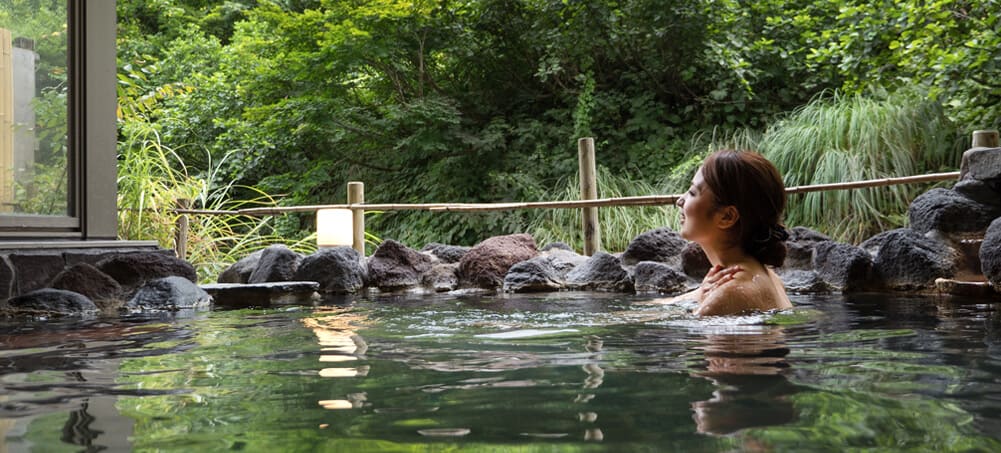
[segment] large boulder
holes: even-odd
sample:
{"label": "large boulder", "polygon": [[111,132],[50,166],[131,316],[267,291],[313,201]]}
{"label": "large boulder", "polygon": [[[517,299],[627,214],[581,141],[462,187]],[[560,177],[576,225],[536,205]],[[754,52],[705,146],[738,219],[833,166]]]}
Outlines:
{"label": "large boulder", "polygon": [[163,278],[150,280],[146,282],[139,288],[134,296],[126,305],[130,310],[147,311],[175,311],[183,309],[198,309],[210,307],[212,299],[208,293],[189,280],[181,277],[172,276]]}
{"label": "large boulder", "polygon": [[878,234],[859,245],[873,257],[873,277],[878,284],[888,289],[909,291],[916,290],[928,290],[934,288],[935,278],[950,278],[955,274],[960,256],[956,251],[941,241],[928,237],[908,228],[902,228]]}
{"label": "large boulder", "polygon": [[0,314],[7,316],[76,316],[97,315],[100,311],[97,305],[85,296],[71,291],[48,288],[42,288],[17,297],[11,298],[0,304]]}
{"label": "large boulder", "polygon": [[383,241],[370,258],[368,264],[369,285],[386,290],[392,290],[412,287],[421,284],[422,278],[432,267],[432,258],[414,250],[394,240],[388,239]]}
{"label": "large boulder", "polygon": [[328,248],[322,248],[313,254],[304,258],[300,264],[292,280],[299,281],[313,281],[319,283],[319,291],[329,293],[345,294],[356,292],[365,286],[367,274],[362,258],[358,251],[348,246],[340,246]]}
{"label": "large boulder", "polygon": [[281,244],[276,244],[268,247],[263,250],[258,263],[248,278],[247,283],[255,284],[259,283],[291,281],[303,259],[302,255]]}
{"label": "large boulder", "polygon": [[459,280],[457,275],[459,264],[455,263],[438,262],[434,264],[430,270],[423,275],[423,285],[428,288],[436,292],[446,292],[456,290],[459,285]]}
{"label": "large boulder", "polygon": [[779,269],[778,274],[786,291],[793,293],[822,293],[831,291],[829,287],[815,270],[791,269]]}
{"label": "large boulder", "polygon": [[598,252],[568,274],[566,286],[572,289],[618,292],[633,291],[633,282],[627,271],[623,268],[619,258],[604,252]]}
{"label": "large boulder", "polygon": [[636,264],[633,274],[634,286],[637,293],[655,293],[669,295],[673,295],[685,292],[695,288],[698,284],[684,273],[664,263],[648,261],[644,261]]}
{"label": "large boulder", "polygon": [[260,249],[242,258],[231,265],[220,274],[217,279],[217,283],[231,283],[244,284],[249,282],[250,277],[258,266],[265,249]]}
{"label": "large boulder", "polygon": [[974,179],[984,181],[997,181],[1001,180],[1001,148],[974,148],[964,152],[961,162],[961,179]]}
{"label": "large boulder", "polygon": [[122,305],[121,294],[122,288],[113,278],[86,262],[80,262],[65,269],[56,276],[51,283],[50,287],[74,292],[85,296],[95,303],[105,312],[114,312]]}
{"label": "large boulder", "polygon": [[909,207],[908,212],[910,228],[919,233],[923,234],[933,230],[945,233],[963,233],[984,231],[993,219],[1001,215],[1001,207],[983,204],[950,189],[938,188],[927,191],[915,198]]}
{"label": "large boulder", "polygon": [[421,252],[432,255],[445,263],[458,263],[461,259],[470,249],[470,247],[449,245],[437,243],[429,243],[422,248]]}
{"label": "large boulder", "polygon": [[122,286],[125,297],[131,297],[137,287],[146,281],[154,279],[172,276],[184,277],[192,282],[197,282],[197,276],[194,267],[189,263],[176,257],[159,253],[134,253],[125,255],[116,255],[99,261],[95,267],[116,280]]}
{"label": "large boulder", "polygon": [[705,277],[712,266],[709,259],[700,245],[695,242],[689,242],[682,251],[681,256],[681,269],[690,277],[701,280]]}
{"label": "large boulder", "polygon": [[986,233],[980,249],[981,268],[984,275],[997,292],[1001,292],[1001,218],[997,218],[991,223]]}
{"label": "large boulder", "polygon": [[688,242],[677,233],[669,228],[663,227],[642,233],[632,240],[621,257],[622,265],[631,266],[643,261],[651,261],[660,262],[675,266],[680,265],[681,254]]}
{"label": "large boulder", "polygon": [[995,183],[991,184],[984,181],[973,179],[965,179],[959,181],[953,186],[953,190],[961,195],[979,203],[989,206],[996,207],[1001,207],[1001,184]]}
{"label": "large boulder", "polygon": [[859,247],[847,244],[830,241],[818,243],[815,249],[813,259],[813,266],[820,278],[834,290],[848,292],[866,289],[869,285],[872,269],[872,258],[866,251]]}
{"label": "large boulder", "polygon": [[516,292],[520,293],[535,292],[557,291],[564,287],[564,278],[560,276],[549,256],[538,256],[512,265],[504,278],[503,287],[504,292]]}
{"label": "large boulder", "polygon": [[492,237],[476,245],[460,259],[458,274],[461,286],[488,288],[495,288],[501,286],[508,271],[515,264],[535,257],[538,253],[534,238],[526,233]]}
{"label": "large boulder", "polygon": [[788,230],[789,236],[786,242],[787,254],[784,262],[782,266],[783,269],[812,270],[814,251],[818,245],[831,241],[830,237],[806,227],[798,226]]}

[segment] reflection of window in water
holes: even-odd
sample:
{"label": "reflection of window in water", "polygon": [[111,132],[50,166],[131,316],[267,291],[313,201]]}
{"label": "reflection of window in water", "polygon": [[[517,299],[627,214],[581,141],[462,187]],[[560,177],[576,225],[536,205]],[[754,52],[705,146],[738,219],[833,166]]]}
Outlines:
{"label": "reflection of window in water", "polygon": [[15,214],[68,215],[67,133],[68,91],[67,74],[67,14],[65,1],[40,2],[0,2],[0,213]]}
{"label": "reflection of window in water", "polygon": [[712,380],[717,387],[710,399],[692,403],[693,417],[696,422],[698,432],[719,435],[729,434],[745,428],[780,425],[794,421],[797,417],[794,405],[788,397],[797,391],[797,387],[786,379],[785,372],[789,366],[785,359],[789,352],[781,328],[766,329],[759,334],[706,335],[702,347],[706,369],[693,374]]}
{"label": "reflection of window in water", "polygon": [[[330,316],[303,319],[303,324],[312,330],[317,337],[321,350],[319,361],[325,364],[338,365],[322,369],[317,373],[324,378],[350,378],[367,376],[369,369],[369,365],[361,365],[356,362],[363,360],[368,347],[363,338],[357,334],[355,330],[357,323],[363,320],[361,316],[348,313],[336,313]],[[342,395],[342,398],[317,401],[320,406],[328,410],[354,409],[363,407],[367,401],[367,396],[365,392]]]}

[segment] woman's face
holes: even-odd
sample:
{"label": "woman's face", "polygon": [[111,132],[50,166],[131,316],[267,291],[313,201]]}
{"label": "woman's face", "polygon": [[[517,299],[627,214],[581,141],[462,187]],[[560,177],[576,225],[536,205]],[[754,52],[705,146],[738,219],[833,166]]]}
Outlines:
{"label": "woman's face", "polygon": [[717,210],[715,196],[705,183],[702,174],[701,167],[693,178],[689,190],[675,203],[681,210],[681,229],[680,233],[683,238],[693,241],[698,242],[708,234],[712,234],[715,230],[714,215]]}

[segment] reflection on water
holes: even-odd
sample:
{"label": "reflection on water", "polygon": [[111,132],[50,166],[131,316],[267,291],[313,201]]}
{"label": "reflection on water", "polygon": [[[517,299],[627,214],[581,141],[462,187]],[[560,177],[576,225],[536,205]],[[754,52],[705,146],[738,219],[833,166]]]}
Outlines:
{"label": "reflection on water", "polygon": [[363,300],[314,309],[217,311],[189,319],[112,321],[70,326],[1,324],[0,435],[12,450],[156,450],[397,451],[438,449],[508,451],[687,451],[903,449],[998,451],[1001,422],[1001,323],[994,305],[966,305],[926,299],[886,300],[840,296],[800,298],[796,312],[705,320],[663,307],[639,304],[643,299],[610,295],[570,294],[457,300],[443,297]]}

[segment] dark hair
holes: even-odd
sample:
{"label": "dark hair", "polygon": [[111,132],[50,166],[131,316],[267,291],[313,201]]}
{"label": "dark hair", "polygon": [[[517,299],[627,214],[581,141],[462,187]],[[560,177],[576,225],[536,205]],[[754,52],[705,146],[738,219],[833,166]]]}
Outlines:
{"label": "dark hair", "polygon": [[774,165],[756,151],[718,150],[707,157],[702,167],[702,173],[705,183],[714,194],[719,206],[735,205],[740,216],[736,226],[741,244],[745,251],[762,263],[773,266],[781,266],[786,256],[785,240],[789,237],[780,220],[786,204],[786,195],[782,177]]}

